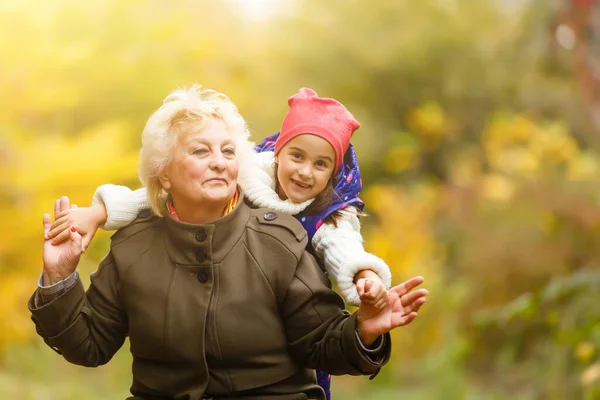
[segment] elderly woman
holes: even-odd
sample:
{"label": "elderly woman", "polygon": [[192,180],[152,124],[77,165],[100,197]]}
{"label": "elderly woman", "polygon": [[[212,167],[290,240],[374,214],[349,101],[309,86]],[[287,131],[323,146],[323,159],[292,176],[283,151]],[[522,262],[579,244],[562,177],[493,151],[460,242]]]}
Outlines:
{"label": "elderly woman", "polygon": [[[375,374],[389,358],[391,342],[387,332],[408,320],[423,302],[424,289],[412,291],[422,280],[417,278],[391,289],[389,304],[382,310],[364,304],[355,315],[344,311],[342,299],[329,288],[328,282],[312,256],[305,251],[306,232],[294,217],[267,209],[252,209],[237,186],[238,169],[244,168],[245,155],[252,150],[244,120],[224,94],[195,88],[173,92],[150,118],[142,135],[140,178],[147,190],[153,213],[143,211],[134,223],[118,231],[111,239],[110,251],[92,277],[86,292],[76,271],[81,251],[81,236],[72,228],[70,240],[57,245],[44,242],[44,265],[39,287],[28,303],[39,335],[70,362],[92,367],[108,362],[129,335],[133,357],[132,399],[324,399],[324,393],[316,383],[314,367],[336,374]],[[55,207],[55,215],[69,206],[65,197]],[[44,230],[49,230],[50,218],[44,215]]]}

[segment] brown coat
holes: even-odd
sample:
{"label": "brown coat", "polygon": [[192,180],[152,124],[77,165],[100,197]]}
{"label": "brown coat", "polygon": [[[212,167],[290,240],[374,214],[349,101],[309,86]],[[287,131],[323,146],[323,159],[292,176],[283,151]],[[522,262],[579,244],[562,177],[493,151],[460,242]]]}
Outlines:
{"label": "brown coat", "polygon": [[291,216],[265,209],[253,209],[241,201],[230,214],[210,224],[194,225],[178,222],[170,217],[160,218],[143,211],[135,222],[117,232],[112,238],[110,251],[92,276],[90,288],[85,292],[81,281],[50,303],[36,307],[36,292],[28,304],[38,332],[70,362],[87,366],[97,366],[108,362],[129,335],[133,360],[132,399],[201,399],[203,395],[221,399],[233,397],[247,399],[325,399],[316,382],[314,368],[337,374],[375,374],[390,356],[390,340],[386,335],[384,349],[374,362],[362,349],[355,335],[356,317],[343,310],[343,301],[329,286],[328,281],[311,255],[304,250],[307,241],[305,229]]}

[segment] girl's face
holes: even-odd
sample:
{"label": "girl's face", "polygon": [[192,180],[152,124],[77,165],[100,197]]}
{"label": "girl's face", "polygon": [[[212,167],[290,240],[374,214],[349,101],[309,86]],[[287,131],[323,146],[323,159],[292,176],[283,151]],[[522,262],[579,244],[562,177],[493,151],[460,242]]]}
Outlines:
{"label": "girl's face", "polygon": [[225,204],[232,198],[236,190],[238,171],[238,161],[235,154],[236,149],[231,135],[222,121],[216,120],[210,120],[197,132],[193,131],[183,137],[174,152],[172,161],[161,178],[162,185],[171,195],[178,210],[200,206],[207,206]]}
{"label": "girl's face", "polygon": [[303,134],[297,136],[288,142],[276,156],[275,160],[278,164],[277,173],[277,178],[279,185],[279,197],[284,200],[289,199],[295,203],[302,203],[319,195],[325,188],[334,171],[335,163],[335,152],[333,148],[325,139],[311,134]]}

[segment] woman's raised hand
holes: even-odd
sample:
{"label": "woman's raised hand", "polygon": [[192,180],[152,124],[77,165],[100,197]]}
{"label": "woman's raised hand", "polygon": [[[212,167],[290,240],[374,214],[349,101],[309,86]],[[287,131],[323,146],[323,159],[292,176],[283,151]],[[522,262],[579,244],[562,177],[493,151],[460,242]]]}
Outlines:
{"label": "woman's raised hand", "polygon": [[55,245],[71,237],[69,229],[73,226],[79,234],[82,235],[82,251],[86,250],[99,227],[105,223],[107,217],[105,207],[101,204],[97,204],[90,207],[77,208],[76,206],[71,206],[71,208],[63,209],[55,216],[55,221],[50,227],[49,231],[45,234],[45,238],[52,241],[50,242]]}
{"label": "woman's raised hand", "polygon": [[[82,238],[75,228],[71,226],[68,229],[68,238],[57,244],[52,244],[50,239],[45,239],[43,247],[43,282],[44,286],[48,286],[58,282],[66,278],[75,271],[82,253]],[[55,202],[54,213],[55,217],[65,210],[69,210],[69,201],[68,197],[63,197]],[[46,213],[43,218],[44,236],[46,237],[50,229],[50,216]]]}
{"label": "woman's raised hand", "polygon": [[407,281],[390,289],[388,293],[388,301],[384,308],[379,308],[369,303],[361,302],[358,312],[358,332],[362,342],[366,345],[372,344],[380,335],[384,334],[397,327],[409,324],[415,318],[420,307],[426,302],[426,297],[429,292],[425,289],[413,290],[425,280],[419,276],[410,279]]}

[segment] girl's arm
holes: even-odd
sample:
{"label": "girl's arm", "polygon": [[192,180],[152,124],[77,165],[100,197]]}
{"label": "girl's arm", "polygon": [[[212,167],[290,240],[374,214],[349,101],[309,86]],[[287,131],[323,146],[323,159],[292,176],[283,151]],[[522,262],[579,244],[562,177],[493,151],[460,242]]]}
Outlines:
{"label": "girl's arm", "polygon": [[360,225],[357,215],[351,211],[343,211],[343,218],[337,221],[337,227],[331,223],[325,223],[318,229],[313,238],[312,243],[316,256],[322,260],[328,273],[335,279],[347,304],[358,306],[360,302],[360,297],[355,284],[356,277],[361,271],[370,270],[377,274],[387,289],[391,287],[391,272],[386,263],[378,257],[365,251],[363,245],[363,239],[360,233]]}
{"label": "girl's arm", "polygon": [[150,208],[147,198],[147,192],[145,188],[131,191],[128,187],[110,184],[106,184],[99,187],[94,194],[91,205],[102,204],[106,210],[106,221],[102,228],[106,230],[116,230],[128,225],[136,219],[140,211],[144,209]]}
{"label": "girl's arm", "polygon": [[133,191],[125,186],[107,184],[99,187],[94,194],[91,207],[70,208],[59,213],[46,236],[47,240],[52,240],[51,244],[57,244],[69,238],[69,228],[73,227],[83,236],[83,249],[86,249],[98,228],[101,227],[106,230],[117,230],[129,224],[135,220],[141,210],[149,208],[146,192],[144,188]]}

